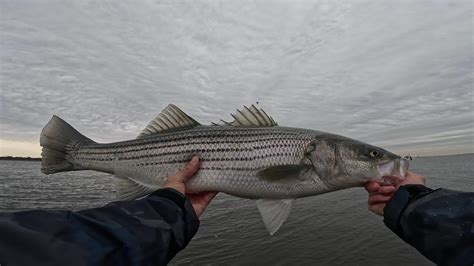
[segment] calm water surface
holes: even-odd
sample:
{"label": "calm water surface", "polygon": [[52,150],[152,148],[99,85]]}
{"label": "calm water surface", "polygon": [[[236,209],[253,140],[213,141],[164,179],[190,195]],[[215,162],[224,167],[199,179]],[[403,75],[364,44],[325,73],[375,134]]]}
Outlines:
{"label": "calm water surface", "polygon": [[[366,208],[366,192],[358,188],[297,200],[289,219],[275,236],[268,236],[253,201],[237,198],[222,194],[215,199],[203,216],[200,230],[187,248],[174,258],[171,264],[176,265],[190,264],[239,265],[370,265],[433,265],[412,248],[399,239],[384,226],[381,218],[370,213]],[[114,189],[110,175],[90,171],[63,173],[48,176],[40,174],[40,162],[0,161],[0,211],[18,211],[39,208],[79,209],[100,206],[114,200]],[[474,191],[474,154],[464,155],[416,158],[412,163],[411,170],[428,176],[427,185],[433,188],[442,187],[461,190]]]}

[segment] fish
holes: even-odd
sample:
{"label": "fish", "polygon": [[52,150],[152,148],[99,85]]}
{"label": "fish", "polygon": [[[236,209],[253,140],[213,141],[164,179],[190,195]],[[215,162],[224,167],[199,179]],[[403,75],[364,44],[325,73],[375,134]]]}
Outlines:
{"label": "fish", "polygon": [[40,141],[42,148],[42,173],[49,174],[68,171],[93,170],[115,175],[114,182],[117,198],[125,200],[137,199],[161,188],[167,177],[178,171],[195,155],[199,156],[201,162],[199,171],[186,185],[187,193],[197,193],[207,191],[222,192],[233,196],[255,200],[263,222],[270,235],[274,235],[288,218],[293,202],[297,199],[364,185],[368,181],[386,182],[385,176],[405,177],[409,164],[407,160],[384,149],[342,136],[315,130],[280,126],[263,109],[259,109],[253,105],[239,109],[232,114],[233,122],[222,121],[208,125],[202,125],[175,105],[171,104],[149,123],[135,139],[111,143],[98,143],[83,135],[55,114],[41,132]]}

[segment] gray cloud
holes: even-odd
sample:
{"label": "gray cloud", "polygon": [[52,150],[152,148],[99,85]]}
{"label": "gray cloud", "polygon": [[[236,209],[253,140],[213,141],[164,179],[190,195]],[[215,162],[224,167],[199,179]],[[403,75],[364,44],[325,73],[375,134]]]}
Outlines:
{"label": "gray cloud", "polygon": [[234,109],[257,101],[282,125],[310,128],[337,133],[386,147],[402,153],[431,154],[474,152],[473,86],[474,72],[472,5],[470,1],[416,2],[349,1],[323,3],[310,1],[166,2],[90,1],[70,2],[5,0],[0,3],[2,14],[0,20],[1,40],[0,44],[1,74],[0,119],[2,139],[29,141],[37,141],[41,130],[52,114],[59,115],[93,139],[106,142],[133,138],[167,103],[175,103],[197,119],[206,123],[224,118]]}

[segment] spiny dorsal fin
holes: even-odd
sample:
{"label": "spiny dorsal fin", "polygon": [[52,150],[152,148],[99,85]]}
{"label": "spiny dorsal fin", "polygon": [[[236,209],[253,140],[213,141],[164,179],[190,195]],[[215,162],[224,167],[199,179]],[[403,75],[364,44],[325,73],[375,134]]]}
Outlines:
{"label": "spiny dorsal fin", "polygon": [[221,119],[222,124],[212,123],[214,125],[222,125],[238,127],[269,127],[278,126],[271,116],[267,115],[263,109],[258,109],[252,104],[250,108],[245,106],[242,110],[237,109],[235,113],[230,115],[235,119],[231,122],[227,122]]}
{"label": "spiny dorsal fin", "polygon": [[185,113],[176,106],[170,103],[158,116],[149,123],[137,138],[140,138],[159,133],[169,130],[174,129],[188,128],[200,125],[197,121],[192,118]]}

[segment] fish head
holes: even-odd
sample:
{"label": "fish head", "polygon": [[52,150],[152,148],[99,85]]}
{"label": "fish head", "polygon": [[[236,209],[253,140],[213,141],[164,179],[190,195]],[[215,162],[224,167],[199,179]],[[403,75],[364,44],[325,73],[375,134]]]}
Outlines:
{"label": "fish head", "polygon": [[389,176],[396,176],[403,179],[407,172],[409,164],[408,160],[397,155],[382,148],[358,141],[335,135],[334,136],[317,140],[313,142],[307,150],[306,156],[313,165],[316,172],[320,178],[328,184],[336,186],[340,188],[345,187],[361,186],[368,181],[377,181],[383,183],[388,182],[382,177]]}

